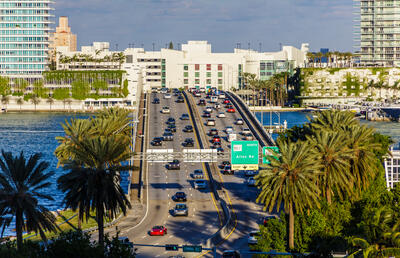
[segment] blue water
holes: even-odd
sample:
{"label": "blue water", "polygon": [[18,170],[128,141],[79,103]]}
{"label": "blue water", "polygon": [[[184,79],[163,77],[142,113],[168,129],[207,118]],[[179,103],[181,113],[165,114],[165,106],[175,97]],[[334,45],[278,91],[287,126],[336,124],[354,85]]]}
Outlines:
{"label": "blue water", "polygon": [[[15,155],[23,151],[27,159],[29,155],[39,152],[42,152],[42,160],[50,163],[49,170],[55,171],[55,175],[50,179],[51,185],[46,192],[51,194],[55,201],[40,200],[40,203],[43,204],[51,210],[55,210],[65,208],[62,206],[63,194],[57,188],[56,182],[58,177],[66,172],[61,168],[57,168],[57,159],[53,153],[58,145],[55,137],[65,135],[61,125],[66,119],[77,118],[89,118],[87,114],[44,113],[0,113],[0,149],[7,152],[11,151]],[[127,179],[128,173],[124,173],[121,184],[126,192],[128,188],[129,184]],[[5,234],[13,234],[8,230]],[[10,229],[13,229],[11,224]]]}

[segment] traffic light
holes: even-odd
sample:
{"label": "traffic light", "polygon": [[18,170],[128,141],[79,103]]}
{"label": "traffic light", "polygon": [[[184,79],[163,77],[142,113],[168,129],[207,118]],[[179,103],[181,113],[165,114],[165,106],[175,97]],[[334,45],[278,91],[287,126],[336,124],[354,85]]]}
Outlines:
{"label": "traffic light", "polygon": [[179,247],[178,245],[172,244],[168,244],[170,245],[165,245],[165,250],[170,251],[178,251]]}
{"label": "traffic light", "polygon": [[185,245],[182,247],[183,251],[184,252],[202,252],[202,246],[190,245]]}

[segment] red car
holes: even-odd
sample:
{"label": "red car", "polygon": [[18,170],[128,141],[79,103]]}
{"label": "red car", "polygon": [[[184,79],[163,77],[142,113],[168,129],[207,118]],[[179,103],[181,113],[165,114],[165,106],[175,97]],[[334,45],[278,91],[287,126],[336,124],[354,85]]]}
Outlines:
{"label": "red car", "polygon": [[212,143],[219,142],[221,142],[220,136],[216,135],[215,135],[212,140]]}
{"label": "red car", "polygon": [[235,113],[235,109],[234,108],[230,108],[226,111],[229,113]]}
{"label": "red car", "polygon": [[225,99],[223,102],[223,104],[229,104],[230,103],[229,99]]}
{"label": "red car", "polygon": [[155,226],[151,229],[150,234],[152,236],[165,236],[163,235],[167,234],[167,228],[166,228],[163,226]]}

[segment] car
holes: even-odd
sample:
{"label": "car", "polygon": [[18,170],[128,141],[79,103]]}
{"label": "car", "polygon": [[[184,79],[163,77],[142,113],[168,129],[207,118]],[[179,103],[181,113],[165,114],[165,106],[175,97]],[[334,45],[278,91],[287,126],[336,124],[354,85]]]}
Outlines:
{"label": "car", "polygon": [[246,182],[247,182],[247,185],[250,186],[255,186],[256,184],[256,179],[255,181],[254,177],[249,177]]}
{"label": "car", "polygon": [[223,104],[230,104],[230,100],[228,99],[224,99]]}
{"label": "car", "polygon": [[178,103],[184,103],[184,98],[182,96],[178,96],[177,100],[175,101]]}
{"label": "car", "polygon": [[162,146],[162,139],[163,141],[162,137],[156,137],[151,141],[151,145],[154,146]]}
{"label": "car", "polygon": [[218,135],[218,130],[215,128],[213,128],[209,130],[209,135],[212,136]]}
{"label": "car", "polygon": [[207,113],[212,113],[213,110],[212,107],[206,107],[205,111],[209,112]]}
{"label": "car", "polygon": [[169,118],[168,119],[166,122],[168,125],[171,124],[175,124],[175,119],[171,117]]}
{"label": "car", "polygon": [[165,114],[169,114],[170,112],[170,108],[168,107],[163,107],[161,111],[161,113]]}
{"label": "car", "polygon": [[168,124],[167,128],[172,132],[174,132],[172,133],[176,132],[176,125],[174,124]]}
{"label": "car", "polygon": [[211,147],[211,148],[216,149],[220,147],[221,147],[221,142],[214,142],[212,146]]}
{"label": "car", "polygon": [[218,147],[217,150],[217,155],[220,155],[224,154],[224,149],[222,147]]}
{"label": "car", "polygon": [[152,87],[151,92],[154,93],[158,93],[159,89],[156,87]]}
{"label": "car", "polygon": [[230,166],[231,165],[230,161],[222,161],[219,167],[221,168],[225,168],[225,166]]}
{"label": "car", "polygon": [[254,138],[252,134],[250,133],[246,134],[245,133],[244,137],[246,141],[252,141]]}
{"label": "car", "polygon": [[214,135],[212,140],[210,141],[213,143],[217,142],[221,142],[221,137],[217,135]]}
{"label": "car", "polygon": [[277,218],[273,215],[268,215],[264,217],[263,220],[263,225],[266,226],[269,220],[274,219],[275,219]]}
{"label": "car", "polygon": [[203,179],[196,179],[194,182],[194,188],[197,189],[205,189],[207,186],[207,181]]}
{"label": "car", "polygon": [[200,99],[198,103],[199,106],[206,105],[206,100],[204,99]]}
{"label": "car", "polygon": [[224,252],[223,250],[222,257],[225,258],[241,258],[240,252],[236,250],[225,250]]}
{"label": "car", "polygon": [[220,112],[217,116],[219,118],[225,118],[226,116],[224,112]]}
{"label": "car", "polygon": [[181,144],[185,147],[194,147],[194,142],[192,138],[186,138],[184,142]]}
{"label": "car", "polygon": [[232,175],[234,174],[234,170],[232,170],[230,165],[226,165],[228,166],[225,166],[221,172],[222,172],[222,174],[228,175]]}
{"label": "car", "polygon": [[259,238],[261,234],[260,235],[260,231],[256,230],[255,231],[251,231],[248,236],[248,245],[254,245],[258,243],[258,238]]}
{"label": "car", "polygon": [[227,134],[232,133],[233,133],[233,127],[231,126],[227,126],[225,129],[225,131]]}
{"label": "car", "polygon": [[173,134],[171,133],[164,133],[163,136],[163,140],[166,141],[173,141]]}
{"label": "car", "polygon": [[243,128],[241,133],[243,134],[241,135],[245,135],[251,133],[250,129],[248,128]]}
{"label": "car", "polygon": [[193,132],[193,126],[191,125],[187,125],[183,128],[183,132],[187,132],[188,133]]}
{"label": "car", "polygon": [[189,115],[187,114],[182,114],[180,118],[182,120],[189,120]]}
{"label": "car", "polygon": [[167,234],[167,228],[163,226],[154,226],[150,231],[150,236],[163,236]]}
{"label": "car", "polygon": [[210,99],[210,94],[206,94],[205,98],[208,99]]}
{"label": "car", "polygon": [[193,178],[196,179],[202,179],[204,178],[204,174],[202,170],[198,169],[194,170],[193,174]]}
{"label": "car", "polygon": [[243,119],[239,118],[238,118],[235,123],[237,124],[235,125],[243,125],[244,123]]}
{"label": "car", "polygon": [[164,95],[164,99],[171,99],[171,94],[168,93]]}
{"label": "car", "polygon": [[172,197],[174,201],[179,202],[185,202],[187,201],[187,197],[185,192],[176,192],[174,196]]}
{"label": "car", "polygon": [[232,104],[228,104],[224,106],[226,107],[225,108],[229,109],[234,107],[233,106]]}
{"label": "car", "polygon": [[210,118],[211,116],[211,114],[210,113],[205,111],[202,116],[205,118]]}
{"label": "car", "polygon": [[215,126],[215,120],[213,119],[208,119],[206,125],[209,126]]}
{"label": "car", "polygon": [[154,98],[153,100],[153,104],[160,104],[160,99],[158,98]]}
{"label": "car", "polygon": [[134,246],[133,242],[130,241],[128,237],[124,236],[120,237],[118,237],[118,239],[122,245],[125,245],[133,249],[134,247]]}
{"label": "car", "polygon": [[235,109],[233,108],[229,108],[228,110],[227,108],[227,113],[235,113]]}
{"label": "car", "polygon": [[173,211],[173,215],[176,216],[188,216],[188,208],[186,204],[179,203],[178,205],[177,203]]}
{"label": "car", "polygon": [[221,108],[221,105],[218,103],[217,102],[214,106],[214,109],[219,110],[217,109]]}
{"label": "car", "polygon": [[244,173],[246,177],[252,177],[258,174],[258,171],[256,170],[245,170]]}
{"label": "car", "polygon": [[220,93],[218,97],[220,98],[218,99],[225,99],[226,98],[225,94],[221,93]]}
{"label": "car", "polygon": [[197,91],[196,91],[192,94],[196,97],[201,97],[201,93]]}
{"label": "car", "polygon": [[167,165],[167,169],[170,170],[180,170],[180,164],[179,160],[173,160],[173,161],[168,163]]}
{"label": "car", "polygon": [[205,91],[205,88],[200,88],[199,91],[203,93],[205,93],[206,89]]}
{"label": "car", "polygon": [[163,94],[164,94],[168,93],[168,89],[164,87],[165,88],[161,88],[160,92]]}
{"label": "car", "polygon": [[212,103],[216,103],[218,101],[218,97],[216,96],[211,96],[211,98],[210,102]]}

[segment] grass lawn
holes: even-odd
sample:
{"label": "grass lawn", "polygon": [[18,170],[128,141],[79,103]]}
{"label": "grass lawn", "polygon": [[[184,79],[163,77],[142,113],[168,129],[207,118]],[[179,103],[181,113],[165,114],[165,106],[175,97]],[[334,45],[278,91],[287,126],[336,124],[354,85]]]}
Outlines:
{"label": "grass lawn", "polygon": [[[67,231],[74,230],[78,229],[78,217],[77,212],[75,212],[71,210],[66,210],[64,211],[60,211],[58,217],[57,215],[56,223],[59,227],[61,231]],[[94,211],[91,215],[91,216],[87,222],[85,218],[83,220],[81,224],[82,230],[84,230],[92,227],[97,226],[97,224],[95,220],[95,213]],[[29,240],[36,241],[40,241],[41,239],[40,235],[33,232],[33,233],[26,234],[24,235],[24,239],[28,238],[29,236]],[[47,232],[45,233],[48,240],[49,239],[58,235],[60,231],[56,232]],[[110,221],[110,220],[106,218],[105,223],[111,222]],[[75,217],[72,216],[76,215]],[[72,219],[69,218],[73,217]],[[69,220],[66,222],[64,221]]]}

